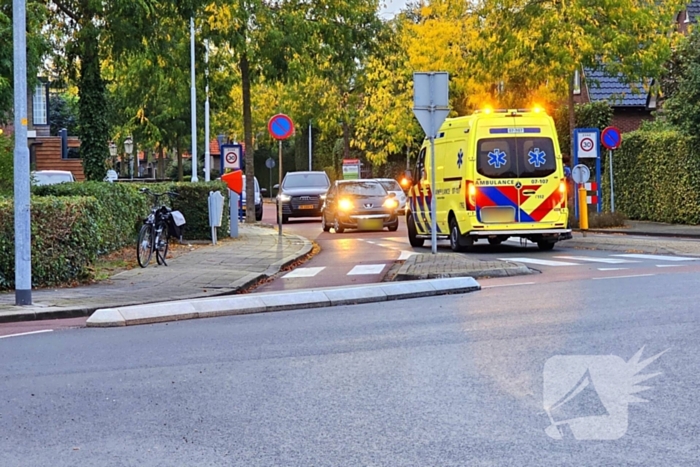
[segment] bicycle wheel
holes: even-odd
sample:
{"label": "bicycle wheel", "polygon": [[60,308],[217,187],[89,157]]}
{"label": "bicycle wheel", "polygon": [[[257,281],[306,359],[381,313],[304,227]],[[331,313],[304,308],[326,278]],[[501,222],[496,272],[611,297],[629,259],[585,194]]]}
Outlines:
{"label": "bicycle wheel", "polygon": [[144,224],[139,233],[137,244],[137,259],[140,267],[145,268],[148,264],[152,256],[154,244],[153,225],[151,224]]}
{"label": "bicycle wheel", "polygon": [[156,258],[159,265],[167,266],[166,259],[169,247],[169,231],[167,226],[164,222],[160,227],[163,230],[157,235],[156,244]]}

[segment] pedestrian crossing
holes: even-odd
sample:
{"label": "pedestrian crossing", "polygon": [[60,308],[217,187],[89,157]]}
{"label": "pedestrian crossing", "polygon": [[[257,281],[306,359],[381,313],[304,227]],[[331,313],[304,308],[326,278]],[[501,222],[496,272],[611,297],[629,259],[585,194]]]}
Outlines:
{"label": "pedestrian crossing", "polygon": [[[517,262],[541,266],[556,267],[570,267],[586,265],[597,263],[611,265],[626,265],[632,263],[662,263],[654,266],[660,268],[679,267],[683,265],[679,264],[662,264],[665,262],[670,262],[674,263],[683,262],[700,262],[700,257],[687,257],[667,255],[643,254],[611,254],[607,256],[582,256],[556,255],[549,258],[540,255],[536,256],[505,256],[497,258],[499,260]],[[630,267],[616,266],[614,267],[599,267],[598,270],[603,271],[615,271],[628,269]]]}

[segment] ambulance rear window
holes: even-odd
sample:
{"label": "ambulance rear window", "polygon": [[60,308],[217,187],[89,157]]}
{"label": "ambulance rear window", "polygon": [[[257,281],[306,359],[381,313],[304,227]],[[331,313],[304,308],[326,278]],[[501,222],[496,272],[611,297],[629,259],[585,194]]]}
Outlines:
{"label": "ambulance rear window", "polygon": [[556,168],[556,161],[553,143],[550,138],[536,137],[503,137],[501,138],[490,138],[479,140],[478,144],[477,167],[478,173],[489,178],[501,179],[506,178],[534,178],[545,177],[555,172]]}

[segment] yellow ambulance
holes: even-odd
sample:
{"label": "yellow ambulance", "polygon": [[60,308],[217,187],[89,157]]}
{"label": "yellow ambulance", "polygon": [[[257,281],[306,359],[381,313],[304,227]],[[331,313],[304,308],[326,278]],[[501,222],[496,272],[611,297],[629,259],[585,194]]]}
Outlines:
{"label": "yellow ambulance", "polygon": [[449,239],[453,251],[464,251],[475,242],[482,240],[497,245],[511,237],[524,238],[536,243],[541,250],[551,250],[557,241],[571,237],[571,231],[568,227],[567,187],[560,150],[553,119],[540,108],[525,110],[481,110],[469,116],[446,119],[438,132],[435,142],[435,187],[431,186],[431,150],[429,140],[425,141],[417,158],[406,211],[407,230],[410,244],[415,247],[422,246],[425,240],[431,238],[431,197],[436,197],[436,236],[441,239]]}

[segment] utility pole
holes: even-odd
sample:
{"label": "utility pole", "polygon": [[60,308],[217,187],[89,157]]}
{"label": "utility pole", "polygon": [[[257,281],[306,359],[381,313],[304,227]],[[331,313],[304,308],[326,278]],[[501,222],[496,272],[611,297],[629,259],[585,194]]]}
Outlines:
{"label": "utility pole", "polygon": [[191,17],[190,23],[191,45],[191,118],[192,144],[191,165],[192,167],[191,182],[198,182],[197,169],[197,153],[196,104],[196,94],[195,71],[195,28],[194,17]]}
{"label": "utility pole", "polygon": [[308,164],[308,170],[310,171],[314,170],[312,168],[312,125],[310,121],[309,124],[309,138],[308,143],[309,147]]}
{"label": "utility pole", "polygon": [[26,5],[25,0],[13,0],[13,41],[14,85],[14,125],[15,129],[14,164],[14,210],[15,244],[15,305],[32,305],[31,236],[30,188],[30,176],[29,151],[27,141],[27,79],[26,56]]}
{"label": "utility pole", "polygon": [[211,178],[210,177],[211,168],[209,140],[210,136],[209,117],[210,110],[209,105],[209,84],[208,80],[209,74],[208,64],[209,54],[209,42],[207,38],[205,41],[205,64],[206,62],[205,77],[206,81],[205,88],[206,97],[205,104],[205,159],[204,164],[205,178],[205,182],[209,182]]}

